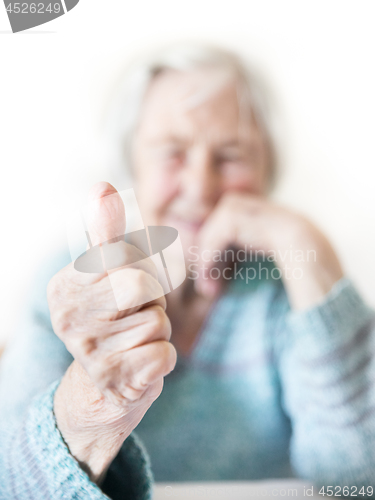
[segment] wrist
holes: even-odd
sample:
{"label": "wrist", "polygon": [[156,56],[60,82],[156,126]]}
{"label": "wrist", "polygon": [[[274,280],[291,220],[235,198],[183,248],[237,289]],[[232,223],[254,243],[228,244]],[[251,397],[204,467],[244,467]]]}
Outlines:
{"label": "wrist", "polygon": [[81,468],[86,472],[92,481],[98,484],[104,479],[106,471],[119,451],[124,440],[131,433],[131,429],[127,429],[124,414],[119,409],[109,405],[102,394],[91,382],[87,374],[75,360],[67,371],[55,393],[54,404],[54,411],[57,424],[63,438],[68,447],[70,452],[79,463]]}
{"label": "wrist", "polygon": [[336,282],[343,278],[343,271],[337,255],[327,238],[310,222],[302,218],[296,220],[288,235],[289,242],[288,248],[284,247],[284,252],[279,254],[287,257],[283,259],[279,258],[276,262],[281,271],[284,285],[292,308],[298,310],[305,309],[312,307],[321,302]]}

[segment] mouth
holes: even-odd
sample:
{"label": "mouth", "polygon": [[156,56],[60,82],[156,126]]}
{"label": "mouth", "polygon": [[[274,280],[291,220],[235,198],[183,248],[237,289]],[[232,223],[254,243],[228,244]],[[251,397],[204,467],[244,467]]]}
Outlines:
{"label": "mouth", "polygon": [[168,224],[182,231],[186,232],[197,233],[201,228],[203,224],[204,220],[202,219],[196,219],[178,216],[176,215],[170,215],[166,218],[168,219]]}

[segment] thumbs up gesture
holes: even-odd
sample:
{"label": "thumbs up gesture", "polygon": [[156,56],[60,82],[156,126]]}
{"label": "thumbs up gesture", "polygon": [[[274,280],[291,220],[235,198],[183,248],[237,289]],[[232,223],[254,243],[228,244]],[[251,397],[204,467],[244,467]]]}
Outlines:
{"label": "thumbs up gesture", "polygon": [[[116,262],[122,261],[125,267],[107,272],[104,258],[102,273],[82,273],[76,270],[73,262],[55,275],[49,283],[47,292],[52,324],[55,332],[75,359],[64,376],[55,394],[54,408],[58,426],[71,452],[94,482],[100,483],[124,441],[138,424],[155,399],[160,395],[163,385],[163,377],[172,371],[176,362],[176,351],[170,342],[171,328],[169,320],[165,312],[166,302],[161,286],[157,280],[156,268],[149,259],[139,258],[140,250],[124,242],[115,240],[125,233],[126,217],[123,203],[116,190],[109,183],[98,183],[90,191],[90,209],[87,222],[92,246],[106,244],[106,255],[115,255]],[[121,300],[121,311],[115,306]]]}

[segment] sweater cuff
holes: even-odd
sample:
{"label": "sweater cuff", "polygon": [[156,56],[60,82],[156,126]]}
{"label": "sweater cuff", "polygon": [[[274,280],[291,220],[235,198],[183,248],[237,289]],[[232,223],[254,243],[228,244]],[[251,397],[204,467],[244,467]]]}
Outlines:
{"label": "sweater cuff", "polygon": [[[77,461],[70,453],[57,426],[53,410],[54,395],[60,381],[56,381],[42,395],[35,399],[28,411],[16,439],[20,441],[20,453],[18,459],[14,464],[14,482],[19,485],[23,483],[31,494],[31,498],[49,498],[69,500],[87,500],[101,500],[109,498],[89,477],[80,467]],[[124,446],[131,468],[124,470],[124,476],[137,472],[139,478],[144,474],[145,480],[142,484],[142,489],[137,498],[144,500],[149,499],[151,486],[147,472],[148,461],[144,457],[144,451],[135,438],[131,435],[124,441]],[[134,482],[128,477],[128,483],[134,487]],[[124,500],[129,498],[124,490],[123,495]],[[138,472],[137,465],[141,466],[144,470]],[[139,460],[139,464],[131,463],[134,459]],[[21,495],[14,498],[29,498]]]}
{"label": "sweater cuff", "polygon": [[290,311],[287,318],[287,324],[294,338],[294,342],[300,343],[305,347],[304,351],[312,356],[330,352],[333,348],[347,344],[348,348],[350,344],[366,336],[374,325],[375,313],[364,301],[357,291],[354,285],[350,279],[343,277],[335,284],[325,297],[323,301],[314,307],[304,311]]}

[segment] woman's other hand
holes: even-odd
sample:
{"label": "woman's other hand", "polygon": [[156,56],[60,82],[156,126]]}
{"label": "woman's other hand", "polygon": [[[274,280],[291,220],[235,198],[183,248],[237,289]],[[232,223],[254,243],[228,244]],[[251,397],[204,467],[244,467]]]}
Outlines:
{"label": "woman's other hand", "polygon": [[210,279],[210,271],[215,265],[214,260],[207,264],[207,260],[218,251],[222,252],[230,246],[251,251],[253,257],[257,254],[273,257],[281,275],[292,308],[296,310],[310,307],[322,300],[332,287],[343,275],[340,263],[330,243],[317,227],[304,217],[289,210],[272,203],[264,197],[236,192],[227,192],[221,199],[201,229],[200,236],[198,272],[206,267],[204,275],[200,272],[196,284],[198,291],[205,295],[216,295],[223,281]]}

